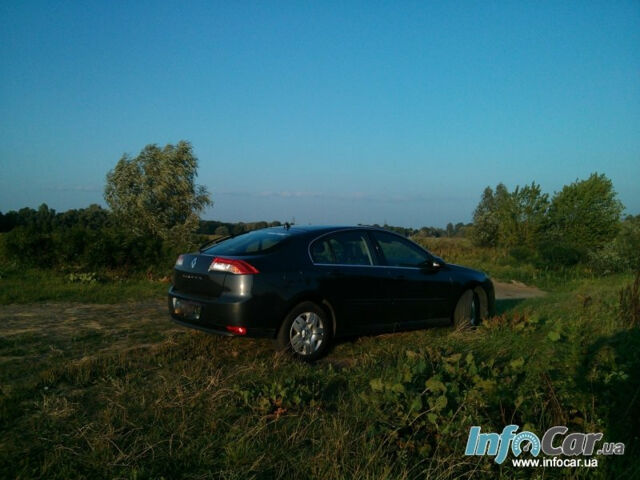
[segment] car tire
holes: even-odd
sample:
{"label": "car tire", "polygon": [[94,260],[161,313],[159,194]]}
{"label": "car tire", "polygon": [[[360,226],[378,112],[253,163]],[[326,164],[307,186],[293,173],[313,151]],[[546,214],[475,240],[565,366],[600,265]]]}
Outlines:
{"label": "car tire", "polygon": [[461,330],[470,328],[479,325],[481,320],[480,307],[480,302],[477,294],[473,290],[469,289],[464,291],[457,301],[453,316],[453,325],[456,330]]}
{"label": "car tire", "polygon": [[308,362],[312,362],[323,356],[327,351],[332,339],[332,329],[329,315],[323,308],[313,302],[306,301],[299,304],[290,311],[281,325],[276,339],[278,347],[289,352],[296,358]]}

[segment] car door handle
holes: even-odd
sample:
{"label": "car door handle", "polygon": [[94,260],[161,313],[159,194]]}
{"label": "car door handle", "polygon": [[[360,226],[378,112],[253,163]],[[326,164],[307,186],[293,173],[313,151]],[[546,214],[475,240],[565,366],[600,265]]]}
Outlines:
{"label": "car door handle", "polygon": [[330,276],[335,277],[340,277],[344,276],[344,273],[340,270],[331,270],[329,273]]}
{"label": "car door handle", "polygon": [[400,274],[394,276],[394,279],[399,280],[405,280],[407,276]]}

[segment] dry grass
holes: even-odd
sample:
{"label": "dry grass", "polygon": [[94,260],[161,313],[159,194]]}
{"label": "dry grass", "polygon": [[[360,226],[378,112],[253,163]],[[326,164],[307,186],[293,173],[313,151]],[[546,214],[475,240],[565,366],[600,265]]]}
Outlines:
{"label": "dry grass", "polygon": [[[271,341],[215,337],[174,326],[167,317],[164,300],[108,305],[57,303],[0,306],[0,478],[200,478],[247,479],[295,478],[378,479],[527,478],[532,472],[497,467],[490,459],[466,457],[461,453],[471,423],[497,429],[507,421],[527,423],[537,432],[562,416],[574,430],[603,431],[611,441],[628,441],[623,429],[640,416],[634,393],[639,379],[629,376],[638,366],[638,333],[617,319],[617,293],[629,276],[580,283],[542,298],[502,304],[501,315],[477,330],[458,332],[445,328],[360,338],[338,343],[327,358],[315,365],[305,365],[273,351]],[[448,407],[437,412],[434,424],[427,417],[435,411],[424,383],[434,375],[442,378],[447,388]],[[603,478],[636,474],[631,443],[628,456],[589,474]],[[464,364],[467,353],[473,353],[481,382],[477,386]],[[558,470],[545,472],[545,478],[582,478],[586,472]],[[408,407],[419,396],[423,406],[415,413]],[[391,387],[380,390],[372,388],[374,378]],[[588,295],[594,299],[586,308],[578,295]],[[623,423],[615,419],[619,411],[628,412]],[[516,408],[513,403],[518,396],[526,399]],[[548,337],[558,331],[559,341]],[[493,360],[492,368],[481,365]]]}

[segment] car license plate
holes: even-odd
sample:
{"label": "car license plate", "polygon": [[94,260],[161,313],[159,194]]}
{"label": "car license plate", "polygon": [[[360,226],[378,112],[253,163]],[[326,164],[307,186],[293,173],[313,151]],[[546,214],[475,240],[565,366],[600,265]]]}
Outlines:
{"label": "car license plate", "polygon": [[175,314],[191,320],[199,320],[201,312],[201,306],[195,303],[175,298],[174,299],[174,310]]}

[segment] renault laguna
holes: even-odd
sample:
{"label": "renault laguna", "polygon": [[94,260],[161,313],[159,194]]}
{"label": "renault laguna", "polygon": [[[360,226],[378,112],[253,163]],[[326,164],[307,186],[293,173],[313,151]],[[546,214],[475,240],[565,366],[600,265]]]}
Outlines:
{"label": "renault laguna", "polygon": [[207,245],[198,252],[180,255],[175,264],[168,305],[173,320],[182,325],[220,335],[274,338],[280,348],[303,360],[312,361],[324,355],[336,337],[417,329],[439,325],[474,326],[493,311],[495,301],[493,283],[484,273],[448,263],[406,238],[381,228],[333,226],[285,226],[248,232]]}

